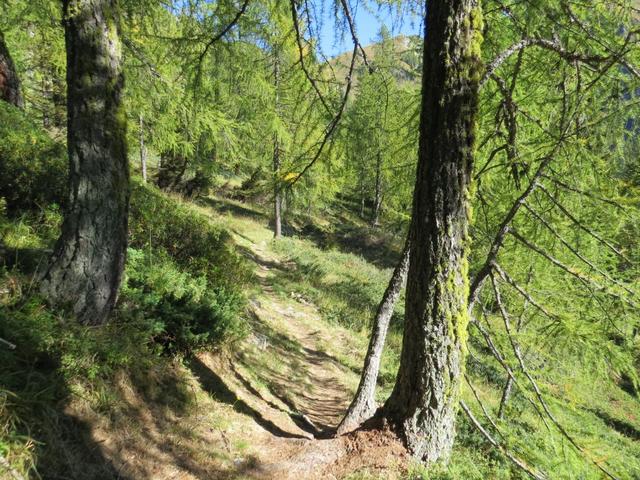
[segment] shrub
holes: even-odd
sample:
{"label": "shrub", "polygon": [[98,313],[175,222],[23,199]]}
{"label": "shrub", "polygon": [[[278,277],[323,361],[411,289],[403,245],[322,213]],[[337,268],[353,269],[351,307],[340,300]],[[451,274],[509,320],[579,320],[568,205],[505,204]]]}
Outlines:
{"label": "shrub", "polygon": [[152,339],[161,345],[166,351],[186,353],[207,347],[217,345],[226,340],[244,335],[244,323],[242,317],[244,298],[238,290],[212,285],[205,276],[195,276],[182,270],[164,253],[149,254],[139,250],[129,249],[125,281],[122,290],[122,313],[135,318],[137,323],[143,319],[151,325]]}
{"label": "shrub", "polygon": [[4,102],[0,102],[0,197],[5,198],[8,213],[13,214],[20,210],[46,206],[52,203],[63,203],[66,190],[67,166],[66,150],[63,144],[55,141],[41,128],[32,121],[20,110]]}
{"label": "shrub", "polygon": [[181,267],[195,275],[203,275],[217,288],[233,289],[248,282],[251,277],[250,271],[245,262],[234,250],[230,236],[227,231],[212,224],[209,218],[165,195],[158,189],[134,179],[132,183],[131,212],[129,225],[130,235],[130,244],[133,248],[142,249],[149,252],[163,250]]}

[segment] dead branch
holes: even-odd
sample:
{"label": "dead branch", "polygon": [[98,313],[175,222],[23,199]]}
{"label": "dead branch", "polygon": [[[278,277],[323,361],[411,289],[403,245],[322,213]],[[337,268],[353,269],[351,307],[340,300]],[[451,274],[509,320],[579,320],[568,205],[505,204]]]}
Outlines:
{"label": "dead branch", "polygon": [[598,234],[583,224],[564,207],[541,183],[539,187],[547,196],[574,224],[604,245],[617,255],[628,263],[632,263],[622,252],[609,242]]}
{"label": "dead branch", "polygon": [[605,474],[612,479],[617,479],[609,472],[597,461],[592,459],[554,416],[543,397],[542,393],[532,376],[526,367],[518,344],[512,334],[509,316],[503,304],[498,286],[493,275],[491,275],[491,279],[494,290],[495,296],[505,327],[509,340],[522,372],[527,378],[532,386],[537,397],[542,407],[549,418],[564,437],[580,452],[591,462],[595,465]]}
{"label": "dead branch", "polygon": [[480,423],[475,417],[465,402],[461,400],[460,405],[463,410],[470,420],[472,424],[487,440],[492,446],[496,448],[508,458],[515,465],[536,480],[546,480],[547,477],[537,472],[530,467],[522,460],[510,453],[507,449],[491,436],[491,435]]}

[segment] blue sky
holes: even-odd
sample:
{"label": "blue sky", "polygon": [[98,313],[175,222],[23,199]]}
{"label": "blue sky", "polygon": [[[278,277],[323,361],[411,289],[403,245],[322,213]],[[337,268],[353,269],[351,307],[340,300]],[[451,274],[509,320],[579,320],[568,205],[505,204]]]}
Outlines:
{"label": "blue sky", "polygon": [[[400,34],[411,35],[422,35],[422,17],[408,13],[390,12],[388,8],[379,9],[375,4],[361,0],[353,0],[350,6],[355,16],[355,20],[358,36],[363,45],[370,44],[376,40],[382,24],[386,25],[393,36]],[[341,35],[333,17],[333,0],[321,0],[324,5],[324,11],[322,17],[323,24],[320,33],[320,47],[325,55],[332,56],[352,49],[351,37],[348,31]],[[338,37],[336,40],[336,32],[338,32]]]}

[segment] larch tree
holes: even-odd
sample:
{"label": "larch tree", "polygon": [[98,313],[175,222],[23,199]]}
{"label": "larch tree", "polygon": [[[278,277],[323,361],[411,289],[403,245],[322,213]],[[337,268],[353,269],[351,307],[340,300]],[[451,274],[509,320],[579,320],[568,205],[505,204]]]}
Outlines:
{"label": "larch tree", "polygon": [[[274,238],[280,238],[282,235],[282,193],[279,181],[281,173],[281,148],[277,132],[274,132],[273,159],[273,172],[275,188],[274,189]],[[280,58],[279,49],[275,48],[273,53],[274,57],[274,65],[273,69],[274,81],[274,106],[276,115],[278,114],[279,106],[280,70]]]}
{"label": "larch tree", "polygon": [[0,30],[0,99],[5,101],[17,107],[22,108],[24,102],[22,96],[19,78],[16,71],[14,63],[4,39],[4,36]]}
{"label": "larch tree", "polygon": [[414,456],[430,463],[447,457],[451,450],[455,433],[455,420],[464,365],[465,341],[468,318],[467,306],[468,284],[467,252],[470,211],[470,194],[481,61],[480,56],[482,21],[481,8],[477,0],[429,1],[426,19],[418,166],[409,239],[412,249],[407,281],[405,321],[400,368],[392,394],[383,408],[383,415],[390,420]]}
{"label": "larch tree", "polygon": [[391,278],[376,312],[372,325],[372,331],[357,391],[345,415],[337,428],[337,435],[345,434],[357,428],[376,413],[378,406],[375,400],[375,393],[386,337],[395,306],[406,280],[410,256],[410,245],[406,241],[400,260],[394,269]]}
{"label": "larch tree", "polygon": [[104,324],[115,305],[124,267],[126,250],[129,195],[129,174],[126,146],[126,119],[121,100],[123,84],[121,49],[118,31],[118,0],[64,0],[65,35],[67,56],[67,85],[69,180],[69,197],[62,227],[62,232],[42,281],[41,292],[53,303],[71,306],[80,323],[95,325]]}

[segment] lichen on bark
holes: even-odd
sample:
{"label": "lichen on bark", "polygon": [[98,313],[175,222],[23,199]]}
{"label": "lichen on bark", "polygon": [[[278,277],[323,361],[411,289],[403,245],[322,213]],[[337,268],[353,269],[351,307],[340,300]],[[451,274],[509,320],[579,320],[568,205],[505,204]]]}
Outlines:
{"label": "lichen on bark", "polygon": [[420,123],[419,155],[410,238],[412,251],[407,283],[405,322],[400,368],[394,389],[382,412],[395,427],[414,456],[429,463],[448,458],[455,434],[455,421],[466,349],[468,278],[468,227],[470,220],[470,191],[475,139],[479,80],[481,72],[482,13],[478,0],[433,0],[428,3],[423,66],[423,92]]}

